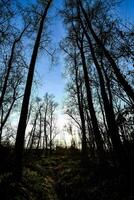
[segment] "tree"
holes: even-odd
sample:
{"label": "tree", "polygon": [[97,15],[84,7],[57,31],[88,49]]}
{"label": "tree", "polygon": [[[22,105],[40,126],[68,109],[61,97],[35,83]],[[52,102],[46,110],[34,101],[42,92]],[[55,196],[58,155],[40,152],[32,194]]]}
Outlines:
{"label": "tree", "polygon": [[[125,72],[130,79],[129,83],[121,71],[122,64],[131,64],[131,61],[127,62],[128,56],[132,61],[133,57],[131,46],[133,46],[133,42],[128,45],[124,41],[128,31],[120,31],[120,25],[116,19],[111,18],[110,12],[113,6],[113,9],[117,1],[110,1],[108,5],[103,1],[95,1],[93,2],[76,0],[72,1],[69,0],[65,2],[65,6],[61,13],[64,18],[64,22],[67,29],[67,35],[66,40],[69,42],[65,45],[70,45],[70,52],[64,51],[75,60],[73,55],[71,55],[72,47],[77,46],[77,62],[79,62],[78,67],[83,69],[83,77],[85,85],[86,97],[83,98],[85,107],[84,110],[84,117],[89,124],[92,123],[92,128],[86,123],[86,129],[94,131],[95,143],[97,147],[100,160],[105,157],[104,147],[114,152],[114,156],[121,164],[125,165],[125,159],[128,158],[126,150],[123,145],[121,130],[116,120],[116,115],[117,113],[116,106],[121,100],[120,106],[122,107],[126,105],[133,106],[133,87],[129,84],[132,82],[132,78],[128,74],[126,68]],[[122,51],[122,47],[123,43],[126,50]],[[107,6],[111,4],[111,9]],[[119,36],[120,41],[117,40]],[[127,39],[128,42],[132,40]],[[73,73],[70,77],[73,77]],[[88,113],[88,112],[90,113],[90,118]]]}
{"label": "tree", "polygon": [[26,125],[28,110],[29,101],[31,92],[32,85],[34,72],[36,60],[37,59],[38,51],[40,43],[44,23],[50,6],[52,2],[52,0],[48,0],[50,1],[45,2],[43,14],[42,12],[41,17],[38,31],[34,46],[33,51],[31,58],[28,74],[27,79],[24,95],[21,111],[20,118],[18,126],[17,134],[16,139],[15,147],[16,161],[15,159],[16,164],[15,174],[15,178],[18,180],[20,180],[22,176],[22,163],[24,144],[24,140]]}
{"label": "tree", "polygon": [[50,155],[52,152],[53,141],[57,133],[55,129],[56,129],[55,124],[55,112],[58,105],[55,101],[53,95],[49,95],[47,92],[45,95],[42,99],[38,97],[36,99],[36,103],[35,103],[32,115],[33,115],[32,120],[31,119],[32,126],[31,130],[29,134],[29,140],[28,138],[27,148],[31,148],[29,149],[36,148],[37,150],[39,149],[43,149],[47,156],[48,150],[49,147],[50,151]]}
{"label": "tree", "polygon": [[[79,25],[79,24],[76,25],[77,27],[76,31],[74,28],[75,18],[75,16],[72,16],[72,13],[74,12],[69,12],[68,15],[66,11],[64,12],[63,10],[63,15],[65,19],[66,22],[67,20],[67,24],[70,24],[69,28],[68,28],[70,32],[69,33],[69,39],[72,38],[72,40],[74,43],[74,44],[76,43],[78,49],[81,57],[81,60],[83,72],[85,85],[87,97],[88,106],[91,118],[93,129],[96,141],[97,149],[98,154],[102,157],[104,156],[103,145],[103,144],[100,132],[96,115],[93,103],[92,95],[92,91],[91,89],[89,75],[87,67],[87,62],[84,51],[84,43],[83,45],[84,39],[84,34],[79,31],[80,26]],[[68,3],[68,7],[70,6],[69,1]],[[72,7],[72,5],[74,6],[76,4],[71,4]],[[74,10],[73,9],[73,8],[68,8],[70,9]],[[73,20],[74,18],[74,22]]]}
{"label": "tree", "polygon": [[16,12],[15,14],[14,4],[14,0],[1,0],[0,5],[0,46],[3,48],[5,45],[7,48],[9,40],[8,41],[9,34],[11,37],[11,32],[13,31],[12,20],[14,19]]}
{"label": "tree", "polygon": [[[129,97],[134,101],[134,91],[130,84],[127,81],[120,71],[120,70],[117,65],[116,63],[110,54],[110,53],[106,48],[98,37],[96,33],[95,32],[90,19],[89,18],[87,13],[83,6],[81,1],[80,0],[78,1],[79,5],[79,6],[82,12],[89,30],[93,37],[96,42],[102,50],[104,53],[107,59],[110,63],[116,76],[118,80]],[[96,10],[99,9],[97,5],[96,8],[97,9],[93,8]],[[101,3],[100,5],[100,10],[101,8]],[[100,4],[96,4],[98,5]]]}
{"label": "tree", "polygon": [[[81,71],[80,73],[79,67],[80,68],[78,60],[79,60],[79,54],[77,53],[77,49],[75,45],[73,46],[75,47],[71,47],[71,50],[66,48],[66,46],[62,46],[64,45],[62,43],[61,47],[67,55],[68,60],[70,59],[71,62],[68,71],[69,72],[73,82],[70,82],[70,83],[67,88],[68,93],[70,93],[70,98],[75,98],[75,96],[76,96],[77,102],[75,103],[78,108],[80,117],[80,123],[77,121],[75,117],[73,117],[72,112],[71,113],[72,108],[69,102],[68,107],[66,111],[64,112],[67,114],[77,123],[79,127],[81,132],[82,142],[82,161],[84,165],[87,161],[87,148],[86,133],[85,116],[84,112],[83,97],[83,92],[82,88],[83,84],[83,79],[80,75]],[[74,100],[73,104],[75,101],[75,99]],[[74,76],[71,75],[74,74]],[[71,107],[71,109],[68,108]]]}
{"label": "tree", "polygon": [[49,128],[49,142],[50,140],[49,144],[50,150],[50,156],[52,153],[53,140],[56,135],[53,134],[55,129],[54,121],[55,115],[54,117],[55,112],[55,108],[56,109],[58,105],[54,100],[54,96],[50,96],[49,106],[48,110],[49,108],[49,122],[48,120]]}

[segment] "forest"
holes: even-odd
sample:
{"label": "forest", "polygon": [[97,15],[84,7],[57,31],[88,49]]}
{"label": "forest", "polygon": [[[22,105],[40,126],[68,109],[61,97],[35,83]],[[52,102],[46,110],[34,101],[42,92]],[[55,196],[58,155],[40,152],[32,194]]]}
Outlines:
{"label": "forest", "polygon": [[[134,194],[134,85],[134,23],[130,20],[118,14],[122,7],[121,6],[123,2],[131,2],[129,6],[134,6],[132,1],[124,0],[22,0],[0,0],[0,200],[134,200]],[[61,88],[64,88],[64,95],[60,95]],[[41,82],[45,80],[45,85]]]}

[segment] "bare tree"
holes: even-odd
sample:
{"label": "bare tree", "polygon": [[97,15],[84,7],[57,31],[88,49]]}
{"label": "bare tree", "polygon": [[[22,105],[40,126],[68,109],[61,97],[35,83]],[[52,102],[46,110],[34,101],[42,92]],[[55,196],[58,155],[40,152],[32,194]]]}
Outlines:
{"label": "bare tree", "polygon": [[22,106],[19,123],[17,133],[15,147],[16,160],[15,161],[16,163],[15,176],[17,180],[20,180],[22,176],[22,166],[23,166],[22,162],[24,145],[24,140],[26,125],[28,110],[29,102],[31,91],[33,79],[34,72],[36,60],[37,59],[38,51],[40,43],[44,23],[50,6],[52,2],[52,0],[47,1],[44,6],[44,11],[42,11],[40,21],[39,28],[37,34],[37,36],[35,42],[31,59],[28,73],[26,85],[24,95]]}

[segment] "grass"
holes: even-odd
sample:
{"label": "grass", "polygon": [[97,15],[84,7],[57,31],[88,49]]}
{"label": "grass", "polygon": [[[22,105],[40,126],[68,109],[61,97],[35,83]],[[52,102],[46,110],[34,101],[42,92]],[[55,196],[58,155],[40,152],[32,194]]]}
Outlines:
{"label": "grass", "polygon": [[[73,153],[69,150],[62,150],[62,153],[58,152],[54,152],[52,156],[45,157],[43,154],[38,155],[31,153],[25,153],[25,164],[23,178],[21,182],[16,184],[12,179],[11,168],[13,167],[13,161],[7,165],[12,167],[7,170],[5,166],[5,172],[2,171],[0,178],[0,199],[3,200],[89,200],[130,200],[134,199],[134,195],[133,188],[131,184],[129,179],[123,171],[117,169],[113,166],[101,166],[94,161],[90,160],[85,167],[82,166],[80,158],[80,153],[78,152]],[[13,156],[12,152],[10,156]]]}

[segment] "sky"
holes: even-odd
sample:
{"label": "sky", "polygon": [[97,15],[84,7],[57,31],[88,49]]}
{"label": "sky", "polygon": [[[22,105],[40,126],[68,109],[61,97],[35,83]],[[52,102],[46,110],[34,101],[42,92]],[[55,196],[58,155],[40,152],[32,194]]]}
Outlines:
{"label": "sky", "polygon": [[[38,75],[37,79],[39,79],[41,84],[40,85],[38,93],[42,97],[45,93],[46,92],[54,94],[56,101],[61,105],[63,101],[65,83],[65,79],[64,79],[62,74],[64,70],[64,63],[62,55],[62,53],[58,50],[56,55],[57,59],[57,63],[56,65],[52,65],[50,56],[45,54],[42,52],[38,57],[36,65],[36,70]],[[63,38],[65,34],[65,30],[63,26],[62,21],[58,15],[55,14],[58,13],[58,9],[62,8],[63,0],[54,0],[53,7],[54,8],[51,8],[52,21],[52,25],[50,27],[51,33],[50,37],[52,38],[52,46],[54,46],[57,48],[59,48],[59,43]]]}
{"label": "sky", "polygon": [[126,20],[128,20],[132,22],[133,24],[134,22],[134,0],[124,0],[122,3],[120,8],[119,11],[120,16]]}
{"label": "sky", "polygon": [[[64,55],[59,52],[58,53],[58,61],[57,65],[53,66],[52,67],[47,56],[42,53],[38,57],[36,65],[36,71],[38,75],[38,80],[40,81],[40,85],[37,91],[37,95],[42,96],[47,92],[50,94],[54,94],[55,98],[55,99],[59,105],[58,112],[58,120],[57,124],[61,130],[66,123],[66,120],[67,122],[65,115],[63,115],[62,107],[63,105],[65,94],[65,82],[66,82],[62,75],[62,74],[64,70],[64,63],[63,56]],[[51,11],[51,13],[54,17],[53,18],[53,22],[51,28],[52,33],[51,34],[52,42],[54,46],[58,47],[58,43],[63,39],[65,35],[65,31],[64,26],[62,23],[62,21],[59,16],[54,16],[54,15],[58,9],[62,7],[63,3],[63,0],[54,0],[53,7]],[[131,21],[132,24],[134,21],[134,0],[124,0],[120,6],[116,11],[119,17],[126,21],[126,20]],[[19,0],[21,1],[25,4],[26,4],[31,1],[25,0]]]}
{"label": "sky", "polygon": [[[62,75],[62,73],[64,70],[64,62],[62,57],[63,55],[62,54],[58,52],[58,64],[55,66],[51,66],[49,57],[48,57],[42,53],[38,58],[36,65],[36,69],[40,82],[41,88],[40,86],[38,94],[42,96],[46,92],[53,93],[55,96],[58,103],[61,104],[63,100],[64,94],[65,81]],[[54,16],[53,21],[51,28],[52,34],[51,32],[52,43],[56,46],[58,47],[58,43],[62,40],[65,34],[65,31],[64,26],[62,23],[62,21],[59,16]],[[120,8],[117,9],[117,12],[120,17],[125,20],[131,21],[132,24],[134,21],[134,0],[124,0],[121,4]],[[53,7],[51,10],[52,14],[53,16],[55,12],[56,11],[61,8],[63,4],[63,0],[54,0]],[[28,2],[32,2],[35,0],[19,0],[25,4],[30,3]]]}
{"label": "sky", "polygon": [[[64,88],[65,86],[65,81],[62,75],[62,73],[64,70],[64,62],[62,58],[63,55],[61,54],[62,55],[59,54],[58,60],[58,64],[52,68],[46,59],[42,56],[40,57],[40,61],[38,61],[38,71],[42,82],[42,86],[39,93],[42,95],[45,91],[47,91],[54,94],[59,104],[61,104],[63,101],[65,94]],[[134,18],[134,0],[124,0],[121,5],[119,9],[117,11],[118,15],[125,20],[129,20],[129,21],[133,22]],[[63,38],[65,34],[64,25],[63,25],[61,20],[60,17],[55,17],[55,18],[53,22],[52,32],[53,30],[52,36],[52,40],[58,47],[58,42]],[[57,8],[57,9],[61,7],[63,1],[61,0],[55,0],[53,6]]]}
{"label": "sky", "polygon": [[[55,95],[55,100],[59,103],[58,118],[58,126],[59,126],[61,130],[66,123],[67,122],[66,117],[63,113],[62,109],[65,95],[65,80],[62,75],[62,74],[64,70],[64,61],[61,53],[59,53],[58,61],[57,65],[51,68],[49,63],[43,55],[38,59],[37,63],[38,67],[38,71],[42,85],[39,90],[39,94],[42,96],[46,91]],[[117,12],[118,16],[127,21],[127,20],[133,22],[134,18],[134,0],[124,0],[116,12]],[[64,37],[65,33],[64,26],[60,17],[55,17],[53,21],[52,32],[52,41],[58,45],[58,42]],[[55,0],[53,6],[57,9],[61,8],[63,3],[63,0]]]}

